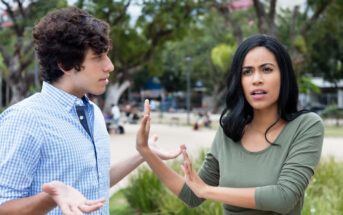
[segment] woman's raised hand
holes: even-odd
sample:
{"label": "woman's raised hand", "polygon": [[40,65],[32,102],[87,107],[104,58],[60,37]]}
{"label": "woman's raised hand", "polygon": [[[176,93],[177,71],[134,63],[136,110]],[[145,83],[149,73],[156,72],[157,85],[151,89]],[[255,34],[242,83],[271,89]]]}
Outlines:
{"label": "woman's raised hand", "polygon": [[192,165],[185,147],[183,146],[181,146],[184,160],[184,165],[181,166],[181,169],[185,176],[186,182],[186,183],[191,189],[194,193],[196,195],[200,198],[204,198],[204,193],[207,186],[199,176],[192,166]]}

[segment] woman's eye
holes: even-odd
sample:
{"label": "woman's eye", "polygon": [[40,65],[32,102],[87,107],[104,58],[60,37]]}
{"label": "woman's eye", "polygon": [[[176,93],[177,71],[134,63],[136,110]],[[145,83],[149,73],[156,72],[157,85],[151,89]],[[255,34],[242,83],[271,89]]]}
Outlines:
{"label": "woman's eye", "polygon": [[272,72],[274,70],[271,68],[267,67],[262,70],[265,72]]}
{"label": "woman's eye", "polygon": [[250,70],[243,70],[242,74],[243,72],[243,75],[247,75],[252,74],[252,71]]}

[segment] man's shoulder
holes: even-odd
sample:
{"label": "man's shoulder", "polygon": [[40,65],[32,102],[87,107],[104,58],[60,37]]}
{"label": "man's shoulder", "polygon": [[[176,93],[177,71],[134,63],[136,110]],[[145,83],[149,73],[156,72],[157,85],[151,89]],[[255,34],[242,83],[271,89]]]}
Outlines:
{"label": "man's shoulder", "polygon": [[14,112],[19,112],[32,114],[36,111],[38,107],[41,107],[43,103],[40,98],[38,93],[33,95],[17,103],[12,105],[5,110],[1,115],[8,114]]}

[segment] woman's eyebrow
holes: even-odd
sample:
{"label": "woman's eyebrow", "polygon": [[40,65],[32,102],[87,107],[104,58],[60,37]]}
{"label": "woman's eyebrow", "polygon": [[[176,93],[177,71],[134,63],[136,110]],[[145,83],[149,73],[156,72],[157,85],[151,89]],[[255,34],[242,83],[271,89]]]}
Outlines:
{"label": "woman's eyebrow", "polygon": [[275,67],[275,65],[271,63],[265,63],[259,66],[260,68],[268,65],[271,66]]}

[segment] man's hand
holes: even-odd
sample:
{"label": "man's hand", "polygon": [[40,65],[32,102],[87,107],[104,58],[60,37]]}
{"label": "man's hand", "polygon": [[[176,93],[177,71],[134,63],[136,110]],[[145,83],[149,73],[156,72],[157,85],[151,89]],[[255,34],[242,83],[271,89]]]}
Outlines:
{"label": "man's hand", "polygon": [[150,100],[146,99],[144,105],[144,116],[137,134],[136,143],[136,150],[142,154],[145,152],[143,151],[149,150],[148,141],[150,129],[150,108],[149,101]]}
{"label": "man's hand", "polygon": [[137,134],[136,144],[136,148],[138,152],[139,152],[143,155],[145,151],[149,151],[150,150],[157,155],[160,159],[165,160],[172,159],[178,157],[181,153],[181,148],[180,150],[170,151],[164,150],[159,148],[156,144],[158,138],[155,134],[152,139],[151,137],[148,141],[150,129],[150,109],[149,100],[146,99],[144,105],[144,117],[141,123],[141,125]]}
{"label": "man's hand", "polygon": [[157,156],[158,155],[160,159],[165,160],[173,159],[177,157],[182,153],[181,148],[181,147],[177,150],[170,151],[162,149],[157,146],[158,137],[157,135],[153,135],[153,137],[148,139],[150,140],[148,142],[149,147],[153,153],[154,152]]}
{"label": "man's hand", "polygon": [[43,185],[43,191],[49,194],[56,203],[61,210],[64,215],[81,215],[84,213],[90,213],[95,211],[104,206],[102,205],[106,200],[103,198],[96,200],[88,200],[78,191],[72,187],[68,186],[61,182],[57,181],[52,181],[54,182],[47,183]]}

